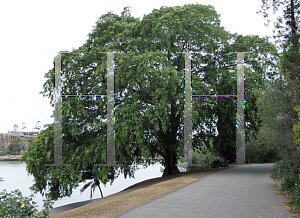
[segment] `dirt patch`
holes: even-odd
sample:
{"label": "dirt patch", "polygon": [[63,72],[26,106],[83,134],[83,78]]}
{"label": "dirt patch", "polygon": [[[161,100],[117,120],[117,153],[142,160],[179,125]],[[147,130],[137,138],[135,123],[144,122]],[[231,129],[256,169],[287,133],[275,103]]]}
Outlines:
{"label": "dirt patch", "polygon": [[[207,170],[203,170],[191,172],[182,173],[175,175],[173,175],[151,179],[141,182],[129,187],[118,193],[105,197],[102,199],[98,199],[93,202],[80,207],[75,208],[70,210],[50,215],[50,218],[65,218],[69,217],[94,218],[100,218],[110,217],[124,211],[160,196],[174,190],[179,188],[204,177],[217,172],[224,170],[225,169],[211,169]],[[232,167],[238,167],[236,166],[229,166]]]}

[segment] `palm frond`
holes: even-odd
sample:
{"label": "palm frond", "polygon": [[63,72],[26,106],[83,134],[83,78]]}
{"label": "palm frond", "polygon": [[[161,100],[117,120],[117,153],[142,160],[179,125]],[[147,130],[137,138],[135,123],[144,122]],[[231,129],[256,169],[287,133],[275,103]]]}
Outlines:
{"label": "palm frond", "polygon": [[94,181],[90,181],[90,182],[84,185],[80,190],[81,193],[85,191],[93,182]]}

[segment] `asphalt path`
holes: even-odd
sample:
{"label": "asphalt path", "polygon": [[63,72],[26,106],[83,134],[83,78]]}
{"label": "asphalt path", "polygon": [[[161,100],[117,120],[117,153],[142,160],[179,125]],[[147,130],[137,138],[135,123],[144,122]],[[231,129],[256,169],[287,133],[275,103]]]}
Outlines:
{"label": "asphalt path", "polygon": [[93,199],[80,202],[73,203],[69,204],[54,208],[50,209],[49,213],[50,215],[53,214],[61,212],[72,209],[85,205],[94,201],[98,199],[97,197],[97,199]]}
{"label": "asphalt path", "polygon": [[293,213],[289,212],[289,208],[282,203],[288,198],[275,194],[279,192],[275,188],[276,182],[270,178],[273,168],[273,163],[265,164],[244,165],[237,167],[227,169],[208,176],[166,194],[111,217],[130,218],[140,217],[147,218],[161,217],[168,218],[186,217],[221,218],[244,218],[249,217],[253,218],[257,217],[264,218],[287,218],[296,217]]}

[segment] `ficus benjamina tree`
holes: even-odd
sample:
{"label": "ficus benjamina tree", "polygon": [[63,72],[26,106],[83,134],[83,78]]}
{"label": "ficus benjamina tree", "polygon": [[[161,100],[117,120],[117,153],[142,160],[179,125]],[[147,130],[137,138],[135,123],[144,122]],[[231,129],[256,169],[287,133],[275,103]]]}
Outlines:
{"label": "ficus benjamina tree", "polygon": [[[256,112],[254,90],[263,88],[267,79],[272,80],[276,72],[277,55],[275,47],[265,39],[254,36],[243,36],[229,33],[220,24],[220,17],[211,5],[190,4],[179,7],[162,7],[145,16],[140,20],[131,16],[129,8],[125,7],[120,17],[110,12],[100,17],[84,45],[68,53],[61,54],[62,60],[62,95],[107,95],[107,54],[102,52],[124,51],[114,54],[114,70],[115,156],[116,163],[124,166],[98,166],[94,164],[106,164],[107,140],[106,131],[107,97],[73,97],[62,98],[62,163],[72,165],[63,167],[50,166],[45,168],[44,164],[53,163],[53,125],[42,131],[29,147],[22,158],[27,164],[29,173],[33,174],[35,178],[34,189],[43,193],[48,183],[50,187],[49,196],[53,199],[71,195],[72,191],[79,183],[89,179],[95,179],[94,187],[99,185],[99,180],[103,183],[112,182],[122,172],[125,176],[134,177],[135,164],[142,164],[146,167],[153,163],[157,157],[162,157],[161,162],[164,167],[163,176],[179,173],[177,166],[178,161],[183,155],[184,138],[183,131],[184,124],[185,56],[184,51],[199,52],[192,55],[191,67],[193,95],[210,94],[236,94],[236,54],[230,54],[229,51],[252,51],[252,55],[245,55],[245,93],[246,97],[245,118],[248,125],[246,131],[256,129],[258,125]],[[215,139],[214,146],[230,158],[234,155],[235,135],[236,100],[216,98],[192,98],[192,113],[193,131],[197,132],[193,138],[193,146],[196,147]],[[54,93],[55,69],[51,68],[45,75],[47,80],[41,93],[50,99],[50,104],[54,106]],[[215,117],[219,118],[218,132],[229,142],[222,147],[222,142],[216,136],[213,125]],[[205,125],[209,127],[209,133],[203,132]],[[230,151],[223,149],[225,145]]]}

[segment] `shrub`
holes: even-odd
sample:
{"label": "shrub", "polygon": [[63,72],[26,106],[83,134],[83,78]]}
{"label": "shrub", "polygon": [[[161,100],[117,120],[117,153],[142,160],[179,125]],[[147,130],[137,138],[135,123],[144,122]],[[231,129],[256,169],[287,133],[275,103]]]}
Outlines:
{"label": "shrub", "polygon": [[20,142],[21,144],[21,140],[20,138],[16,138],[16,140],[15,138],[9,146],[9,150],[11,153],[12,154],[19,154],[19,153],[21,149],[20,145],[21,146]]}
{"label": "shrub", "polygon": [[8,152],[6,148],[3,148],[2,153],[1,151],[1,155],[7,155]]}
{"label": "shrub", "polygon": [[185,168],[186,172],[199,170],[204,169],[210,169],[215,161],[221,161],[223,160],[219,157],[215,157],[211,151],[207,150],[204,151],[196,150],[192,152],[192,156],[188,159],[189,162],[192,158],[192,163],[195,164],[199,164],[202,166],[186,166],[188,165],[184,163],[187,161],[183,158],[182,157],[179,161],[181,168]]}
{"label": "shrub", "polygon": [[[34,195],[30,195],[30,198],[24,197],[23,197],[21,193],[18,189],[9,193],[8,194],[4,188],[4,192],[0,192],[0,217],[9,218],[18,217],[26,218],[37,217],[44,218],[49,217],[49,211],[52,207],[53,202],[50,201],[52,200],[43,200],[44,202],[44,206],[43,204],[44,209],[41,211],[39,213],[35,207],[38,207],[31,204],[36,204],[37,203],[31,200]],[[0,182],[3,181],[1,176],[0,178]],[[32,203],[29,202],[32,201]]]}
{"label": "shrub", "polygon": [[[289,186],[288,183],[293,184],[295,184],[300,178],[298,178],[299,176],[299,171],[297,165],[291,160],[282,160],[275,163],[272,174],[270,175],[272,179],[276,180],[277,181],[281,184],[284,184],[284,187],[281,188],[287,191],[286,188],[289,190],[292,188],[290,184]],[[293,182],[290,181],[293,180]]]}
{"label": "shrub", "polygon": [[279,182],[279,186],[278,187],[281,192],[287,192],[291,194],[291,197],[288,197],[288,199],[285,203],[286,205],[290,205],[295,211],[296,212],[300,212],[300,177],[298,165],[290,159],[291,160],[282,160],[277,162],[274,166],[272,174],[269,176],[273,179]]}
{"label": "shrub", "polygon": [[211,165],[212,168],[214,168],[222,166],[222,165],[225,161],[225,159],[220,157],[215,157]]}
{"label": "shrub", "polygon": [[288,200],[285,202],[283,202],[287,205],[290,205],[294,211],[299,213],[300,211],[300,186],[298,185],[296,185],[293,191],[293,197],[287,197]]}

